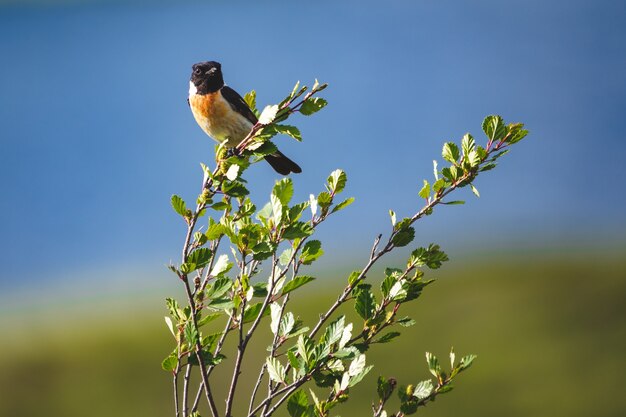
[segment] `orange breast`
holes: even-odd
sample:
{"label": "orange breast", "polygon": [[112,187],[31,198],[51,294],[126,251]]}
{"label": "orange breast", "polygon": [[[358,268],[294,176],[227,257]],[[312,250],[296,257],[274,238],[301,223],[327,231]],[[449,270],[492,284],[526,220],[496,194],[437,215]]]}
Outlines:
{"label": "orange breast", "polygon": [[231,147],[235,146],[243,140],[250,130],[253,125],[241,115],[234,111],[218,90],[218,92],[201,95],[195,94],[189,96],[189,103],[195,119],[199,126],[210,136],[214,139],[219,142],[227,141],[226,146]]}

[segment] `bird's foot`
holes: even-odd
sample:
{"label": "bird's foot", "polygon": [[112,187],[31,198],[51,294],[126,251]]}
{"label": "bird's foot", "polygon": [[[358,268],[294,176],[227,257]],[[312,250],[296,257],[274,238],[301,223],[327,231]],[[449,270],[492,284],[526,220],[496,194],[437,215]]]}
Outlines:
{"label": "bird's foot", "polygon": [[240,156],[241,153],[238,148],[234,147],[232,148],[228,148],[226,152],[226,156],[229,157],[236,156]]}

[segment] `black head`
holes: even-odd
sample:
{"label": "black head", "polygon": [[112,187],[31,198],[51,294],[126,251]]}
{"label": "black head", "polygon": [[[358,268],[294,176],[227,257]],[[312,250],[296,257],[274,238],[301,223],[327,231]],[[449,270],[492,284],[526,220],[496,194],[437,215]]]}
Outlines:
{"label": "black head", "polygon": [[195,63],[192,67],[191,81],[197,89],[197,94],[205,94],[214,92],[219,90],[224,84],[220,63],[213,61]]}

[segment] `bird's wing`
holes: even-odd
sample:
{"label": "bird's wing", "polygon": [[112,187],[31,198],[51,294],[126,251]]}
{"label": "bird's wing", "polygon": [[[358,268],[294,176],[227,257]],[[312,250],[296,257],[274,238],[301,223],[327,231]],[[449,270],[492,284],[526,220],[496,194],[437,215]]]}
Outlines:
{"label": "bird's wing", "polygon": [[241,96],[237,92],[231,88],[227,86],[223,86],[221,90],[222,95],[230,105],[235,111],[242,115],[253,124],[256,124],[258,119]]}

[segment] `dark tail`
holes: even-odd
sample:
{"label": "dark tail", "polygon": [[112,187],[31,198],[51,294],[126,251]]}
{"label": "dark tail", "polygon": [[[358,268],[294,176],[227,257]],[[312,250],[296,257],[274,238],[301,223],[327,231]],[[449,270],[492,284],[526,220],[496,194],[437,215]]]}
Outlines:
{"label": "dark tail", "polygon": [[274,153],[264,157],[266,161],[270,164],[275,171],[282,175],[287,175],[291,173],[299,173],[302,171],[299,165],[298,165],[283,154],[279,150]]}

